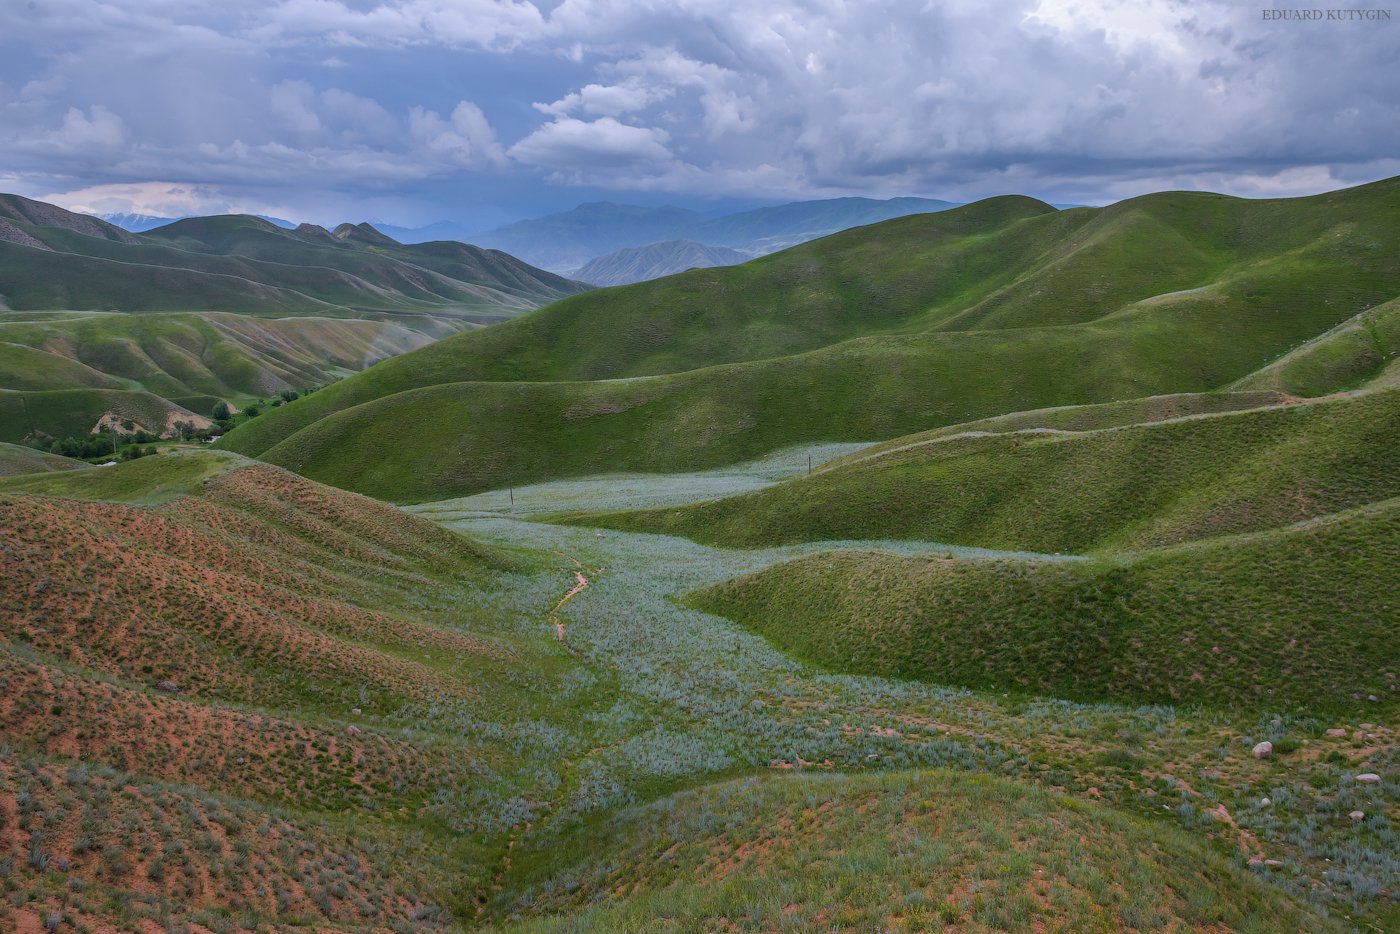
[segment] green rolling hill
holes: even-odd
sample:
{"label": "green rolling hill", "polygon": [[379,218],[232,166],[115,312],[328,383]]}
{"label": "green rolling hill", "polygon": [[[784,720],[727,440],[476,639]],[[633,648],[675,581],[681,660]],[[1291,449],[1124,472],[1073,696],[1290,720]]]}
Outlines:
{"label": "green rolling hill", "polygon": [[[1070,431],[1040,427],[905,438],[851,456],[811,476],[741,496],[674,509],[579,517],[582,523],[687,536],[706,543],[751,547],[824,540],[905,538],[1009,550],[1070,553],[1150,547],[1274,527],[1400,496],[1400,392],[1384,390],[1302,404],[1281,404],[1112,427]],[[1074,413],[1074,409],[1049,411],[1047,422]]]}
{"label": "green rolling hill", "polygon": [[843,551],[820,553],[714,586],[690,597],[694,605],[750,626],[784,650],[832,669],[1083,700],[1351,711],[1372,717],[1400,708],[1394,677],[1400,665],[1400,604],[1393,573],[1400,560],[1400,497],[1292,526],[1240,536],[1073,562],[913,558],[878,552]]}
{"label": "green rolling hill", "polygon": [[850,230],[745,264],[579,295],[484,331],[462,334],[388,361],[233,432],[223,443],[232,449],[301,470],[318,479],[392,500],[421,501],[520,483],[614,469],[674,471],[720,466],[798,443],[882,439],[1021,411],[1225,389],[1400,294],[1400,259],[1381,246],[1400,229],[1400,179],[1308,198],[1252,201],[1199,193],[1161,193],[1101,208],[1058,211],[1033,199],[1008,197]]}
{"label": "green rolling hill", "polygon": [[[0,195],[0,440],[16,441],[87,433],[105,414],[140,411],[139,423],[158,431],[170,420],[208,416],[219,399],[238,404],[291,389],[322,385],[445,335],[507,318],[587,288],[501,254],[453,242],[401,245],[366,225],[343,225],[334,232],[308,225],[289,230],[249,216],[187,218],[139,235],[17,195]],[[166,401],[153,412],[149,395]],[[102,396],[74,394],[77,390],[102,391]]]}
{"label": "green rolling hill", "polygon": [[1326,333],[1294,350],[1274,363],[1239,381],[1236,389],[1270,389],[1306,397],[1359,388],[1400,385],[1400,300],[1394,300],[1361,312]]}

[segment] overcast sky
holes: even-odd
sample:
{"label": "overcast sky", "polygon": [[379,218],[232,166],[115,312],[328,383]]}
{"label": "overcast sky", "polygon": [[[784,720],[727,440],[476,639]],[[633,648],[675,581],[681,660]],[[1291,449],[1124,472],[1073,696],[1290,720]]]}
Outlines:
{"label": "overcast sky", "polygon": [[767,0],[0,0],[0,188],[82,209],[170,214],[248,211],[326,222],[373,217],[407,225],[449,218],[477,228],[595,200],[680,204],[701,209],[840,195],[916,195],[957,200],[1017,191],[1061,202],[1099,203],[1162,188],[1203,188],[1250,196],[1303,194],[1400,174],[1400,22],[1271,22],[1240,0],[933,0],[927,2]]}

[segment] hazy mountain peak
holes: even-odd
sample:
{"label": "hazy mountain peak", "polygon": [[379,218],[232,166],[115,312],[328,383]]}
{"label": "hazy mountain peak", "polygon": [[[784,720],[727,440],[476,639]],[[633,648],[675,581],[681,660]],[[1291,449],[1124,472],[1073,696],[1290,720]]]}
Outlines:
{"label": "hazy mountain peak", "polygon": [[576,271],[572,276],[578,280],[601,286],[621,285],[650,280],[686,271],[690,269],[734,265],[747,261],[752,256],[729,248],[712,246],[689,240],[674,240],[652,243],[637,247],[625,248],[594,259]]}

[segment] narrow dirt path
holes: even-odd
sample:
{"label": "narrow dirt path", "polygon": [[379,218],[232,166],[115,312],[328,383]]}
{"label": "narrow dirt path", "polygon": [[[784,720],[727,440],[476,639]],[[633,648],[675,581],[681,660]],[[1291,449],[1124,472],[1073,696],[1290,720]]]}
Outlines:
{"label": "narrow dirt path", "polygon": [[562,621],[557,615],[558,611],[567,603],[589,586],[589,580],[579,571],[574,573],[577,582],[556,604],[551,611],[548,618],[554,624],[557,640],[564,641],[564,626]]}
{"label": "narrow dirt path", "polygon": [[[484,916],[487,906],[493,897],[504,890],[505,879],[513,864],[512,855],[518,841],[532,830],[535,822],[530,821],[513,826],[508,833],[505,847],[488,891],[479,893],[475,897],[475,920],[480,922]],[[556,603],[547,614],[547,621],[554,626],[556,638],[562,642],[565,638],[564,621],[556,614],[570,601],[591,584],[583,572],[589,569],[576,558],[556,551],[559,556],[566,558],[578,568],[574,573],[575,583]],[[613,745],[621,744],[622,739],[606,746],[594,747],[575,761],[564,760],[565,770],[572,770],[577,764]],[[542,806],[541,817],[555,810],[556,802],[536,802]],[[582,655],[566,642],[565,647],[577,657]]]}

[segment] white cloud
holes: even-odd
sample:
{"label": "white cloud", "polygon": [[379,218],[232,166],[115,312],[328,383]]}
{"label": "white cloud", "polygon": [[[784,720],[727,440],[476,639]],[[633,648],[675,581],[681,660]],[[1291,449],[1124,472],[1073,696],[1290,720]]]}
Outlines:
{"label": "white cloud", "polygon": [[505,162],[504,154],[489,123],[478,106],[467,101],[457,103],[449,119],[444,119],[436,113],[422,108],[415,108],[410,112],[408,121],[409,133],[428,152],[463,166],[501,165]]}
{"label": "white cloud", "polygon": [[537,103],[533,105],[540,112],[556,116],[560,116],[580,111],[591,115],[615,117],[643,109],[672,95],[674,89],[660,85],[649,85],[639,78],[633,77],[621,83],[612,85],[590,84],[550,104]]}
{"label": "white cloud", "polygon": [[562,173],[592,173],[600,171],[638,170],[655,172],[670,165],[675,160],[666,146],[667,134],[661,130],[624,124],[609,116],[592,121],[561,117],[535,131],[510,148],[509,155],[520,162]]}
{"label": "white cloud", "polygon": [[267,202],[244,200],[212,187],[163,182],[109,184],[90,186],[70,191],[49,192],[36,197],[74,211],[93,214],[114,213],[136,213],[162,217],[223,213],[254,213],[278,216],[286,212],[285,207]]}
{"label": "white cloud", "polygon": [[352,46],[432,44],[469,45],[507,50],[546,32],[545,19],[533,3],[508,0],[412,0],[376,3],[360,10],[340,0],[283,0],[256,14],[261,22],[251,35],[266,41],[283,41]]}
{"label": "white cloud", "polygon": [[125,128],[121,118],[101,105],[93,105],[85,111],[70,106],[64,117],[61,127],[48,137],[48,142],[63,150],[94,150],[99,152],[113,149],[122,145],[125,138]]}

